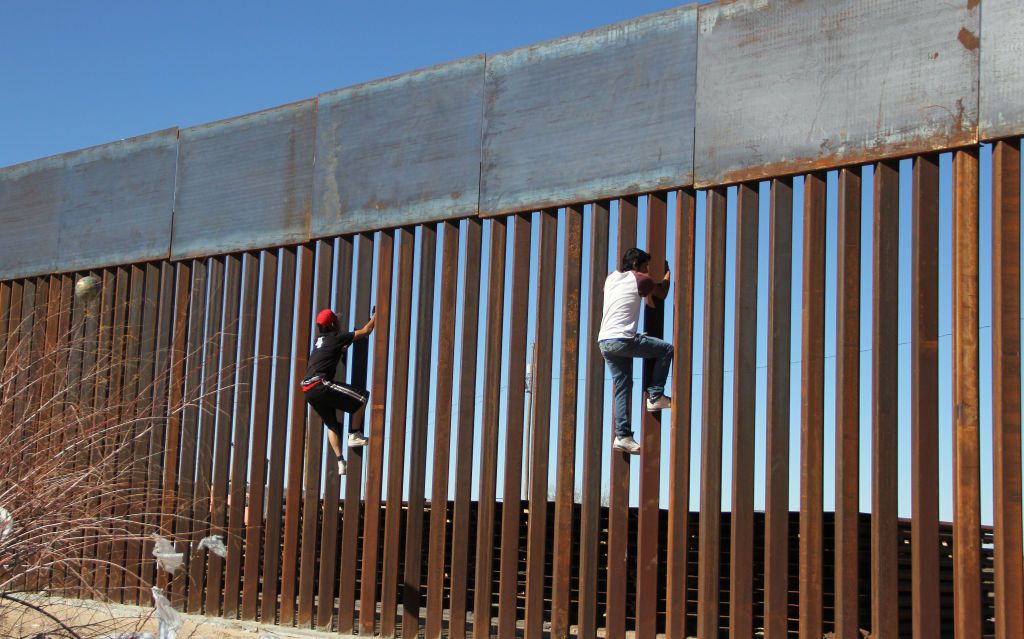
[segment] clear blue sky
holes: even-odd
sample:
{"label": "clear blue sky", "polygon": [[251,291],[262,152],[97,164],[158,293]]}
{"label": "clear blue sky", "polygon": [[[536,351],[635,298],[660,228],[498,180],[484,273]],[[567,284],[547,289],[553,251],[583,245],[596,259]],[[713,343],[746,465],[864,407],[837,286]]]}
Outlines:
{"label": "clear blue sky", "polygon": [[[5,97],[0,102],[0,167],[173,126],[190,126],[311,97],[321,92],[483,52],[496,52],[676,6],[677,2],[658,0],[619,2],[587,0],[488,2],[256,2],[176,3],[130,2],[82,3],[16,0],[5,2],[0,27],[0,69]],[[942,517],[951,518],[950,452],[950,189],[948,160],[943,159],[940,360],[942,366],[940,396]],[[909,516],[909,459],[910,223],[908,166],[903,168],[900,253],[900,454],[900,512]],[[983,472],[990,472],[990,237],[987,188],[982,188],[981,305]],[[766,193],[762,201],[759,291],[757,505],[763,507],[768,218]],[[799,348],[800,260],[802,240],[801,189],[794,188],[793,405],[791,508],[798,507]],[[696,294],[692,509],[696,509],[699,456],[702,263],[697,263]],[[870,350],[862,357],[862,507],[870,508]],[[835,199],[829,203],[826,356],[835,354]],[[826,508],[832,506],[834,359],[826,359]],[[870,349],[870,209],[864,208],[862,349]],[[730,200],[726,344],[727,371],[732,369],[732,327],[734,203]],[[725,402],[725,467],[730,457],[731,402]],[[703,252],[703,197],[698,202],[698,257]],[[991,477],[983,476],[985,518],[990,519]],[[560,335],[556,326],[554,374],[558,376]],[[988,185],[988,154],[983,154],[982,185]],[[729,503],[729,479],[727,470],[722,498]],[[732,377],[725,375],[726,397],[731,395]],[[830,200],[835,193],[834,178],[830,178]],[[610,407],[610,383],[606,391],[606,406]],[[865,191],[865,206],[870,207],[870,191]],[[662,449],[668,453],[668,428]],[[667,473],[661,499],[667,498]],[[641,222],[641,244],[647,233]]]}

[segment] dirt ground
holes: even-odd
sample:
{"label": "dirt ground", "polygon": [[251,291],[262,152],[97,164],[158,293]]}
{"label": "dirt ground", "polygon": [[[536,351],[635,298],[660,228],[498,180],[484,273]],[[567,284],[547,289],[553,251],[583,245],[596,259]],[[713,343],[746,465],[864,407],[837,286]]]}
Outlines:
{"label": "dirt ground", "polygon": [[[81,639],[128,639],[134,633],[151,633],[156,637],[158,624],[153,608],[148,608],[70,599],[63,599],[38,595],[17,595],[23,600],[46,611],[71,628]],[[284,628],[254,623],[216,619],[180,613],[184,626],[178,633],[178,639],[318,639],[322,638],[345,639],[343,635],[290,628]],[[52,639],[72,637],[47,616],[23,606],[5,600],[0,610],[0,639]]]}

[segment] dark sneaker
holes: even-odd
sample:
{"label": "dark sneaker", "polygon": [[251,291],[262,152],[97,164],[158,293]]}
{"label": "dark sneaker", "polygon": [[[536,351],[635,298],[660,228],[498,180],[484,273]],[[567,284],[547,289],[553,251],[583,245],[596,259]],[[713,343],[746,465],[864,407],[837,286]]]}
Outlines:
{"label": "dark sneaker", "polygon": [[649,399],[646,400],[646,410],[649,412],[657,412],[666,409],[670,409],[672,405],[671,398],[665,395],[663,395],[652,401]]}
{"label": "dark sneaker", "polygon": [[634,455],[640,454],[640,445],[634,440],[632,436],[622,437],[616,437],[614,438],[613,449],[622,452]]}

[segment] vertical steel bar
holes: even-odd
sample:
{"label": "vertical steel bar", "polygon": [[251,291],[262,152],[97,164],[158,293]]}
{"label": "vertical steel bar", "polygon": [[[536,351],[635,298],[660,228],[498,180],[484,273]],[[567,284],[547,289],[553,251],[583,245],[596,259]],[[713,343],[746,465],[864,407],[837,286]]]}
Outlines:
{"label": "vertical steel bar", "polygon": [[[306,422],[308,408],[301,393],[297,389],[304,373],[311,344],[313,278],[315,262],[314,245],[306,244],[298,247],[299,262],[294,341],[291,360],[289,422],[289,439],[285,525],[281,578],[280,623],[286,625],[294,624],[296,604],[296,585],[301,540],[299,525],[300,514],[303,509],[303,473],[306,433],[310,429]],[[322,440],[315,437],[317,449]]]}
{"label": "vertical steel bar", "polygon": [[697,634],[702,639],[719,636],[719,603],[721,488],[724,333],[726,228],[726,193],[722,187],[707,191],[707,220],[705,284],[704,359],[700,509],[698,571],[698,607]]}
{"label": "vertical steel bar", "polygon": [[860,305],[861,233],[861,179],[858,169],[841,169],[838,186],[836,343],[837,347],[836,375],[835,496],[835,632],[837,639],[860,639],[859,611],[858,542],[859,499]]}
{"label": "vertical steel bar", "polygon": [[454,336],[456,315],[459,244],[459,222],[447,221],[442,224],[442,256],[437,357],[437,385],[435,391],[434,437],[428,548],[427,605],[425,632],[426,639],[440,639],[444,606],[444,580],[447,549],[446,545],[448,506],[454,357]]}
{"label": "vertical steel bar", "polygon": [[[656,633],[658,606],[658,554],[659,540],[662,419],[662,414],[642,410],[638,534],[637,545],[636,638],[641,639],[653,639]],[[651,193],[647,198],[647,222],[648,252],[651,256],[648,273],[655,282],[660,282],[664,277],[666,262],[666,249],[665,245],[667,208],[667,193]],[[645,310],[644,330],[654,338],[662,338],[664,333],[664,301],[652,296]],[[643,364],[643,402],[646,402],[646,389],[650,382],[653,371],[653,360],[645,360]]]}
{"label": "vertical steel bar", "polygon": [[360,592],[359,634],[374,634],[377,598],[377,582],[380,535],[380,509],[383,456],[384,427],[386,416],[386,398],[388,394],[388,356],[390,336],[394,232],[385,231],[380,234],[378,252],[376,306],[378,315],[374,334],[373,371],[373,381],[371,395],[371,410],[369,460],[367,466],[365,497],[365,508],[362,540],[363,544]]}
{"label": "vertical steel bar", "polygon": [[382,565],[380,636],[391,637],[395,635],[395,625],[401,539],[400,527],[403,510],[403,495],[407,425],[407,408],[412,310],[413,274],[415,247],[415,233],[412,227],[399,229],[399,252],[395,317],[395,331],[393,367],[390,389],[391,408],[388,472]]}
{"label": "vertical steel bar", "polygon": [[477,372],[481,261],[482,219],[471,218],[466,221],[467,244],[464,265],[463,318],[462,324],[458,419],[456,481],[451,559],[449,637],[464,639],[466,622],[467,576],[470,543],[469,528],[471,513],[470,490],[472,482],[472,470],[475,424],[475,393]]}
{"label": "vertical steel bar", "polygon": [[[199,433],[192,513],[192,548],[196,549],[201,539],[208,535],[211,516],[213,453],[216,427],[218,371],[220,365],[225,267],[225,260],[221,256],[210,259],[209,272],[209,287],[204,341],[201,346],[203,373],[203,380],[198,403],[200,408],[199,421]],[[206,571],[206,562],[199,552],[192,552],[189,558],[187,611],[199,614],[202,610]]]}
{"label": "vertical steel bar", "polygon": [[589,283],[590,297],[588,319],[585,372],[586,376],[584,426],[582,497],[579,566],[580,599],[579,603],[578,632],[580,636],[596,636],[597,630],[598,571],[601,504],[601,477],[603,446],[604,361],[596,343],[603,312],[603,285],[607,275],[609,235],[609,201],[600,201],[593,204],[591,210]]}
{"label": "vertical steel bar", "polygon": [[[323,424],[316,412],[305,407],[307,424],[304,445],[303,484],[301,514],[301,531],[298,594],[298,607],[296,613],[296,626],[304,628],[311,627],[313,618],[314,590],[317,583],[317,558],[320,503],[321,472],[323,468],[323,445],[324,433]],[[331,307],[331,300],[334,258],[334,240],[321,240],[316,242],[314,260],[314,271],[311,275],[311,286],[314,281],[316,287],[314,304],[310,309],[310,321],[320,309]],[[293,381],[296,385],[300,382],[306,365]],[[347,326],[347,320],[343,325],[339,316],[339,326]],[[328,609],[333,610],[333,605],[327,605]],[[323,506],[328,507],[326,498]],[[334,508],[337,513],[336,499]],[[303,321],[301,314],[299,321]]]}
{"label": "vertical steel bar", "polygon": [[513,218],[514,229],[513,260],[510,305],[508,384],[506,399],[506,426],[503,501],[501,519],[499,585],[499,614],[498,637],[515,637],[519,591],[518,587],[522,504],[523,447],[526,386],[526,363],[531,254],[531,214],[520,214]]}
{"label": "vertical steel bar", "polygon": [[[629,477],[629,454],[613,452],[611,453],[608,539],[608,586],[606,596],[606,636],[610,639],[625,639],[626,606],[628,584],[627,572]],[[625,251],[635,246],[637,229],[637,197],[627,197],[619,199],[617,249],[615,257],[616,269]]]}
{"label": "vertical steel bar", "polygon": [[247,478],[250,447],[250,424],[253,413],[256,327],[259,299],[259,259],[256,253],[248,252],[242,255],[242,275],[237,383],[236,391],[237,403],[234,409],[234,430],[231,436],[230,485],[227,499],[228,503],[226,542],[228,549],[224,581],[223,616],[232,620],[238,615],[241,586],[243,544],[246,526],[246,507],[249,496]]}
{"label": "vertical steel bar", "polygon": [[993,428],[995,619],[997,639],[1019,636],[1024,630],[1024,569],[1022,541],[1021,468],[1021,421],[1020,294],[1020,140],[998,141],[993,151],[992,186],[993,235],[993,347]]}
{"label": "vertical steel bar", "polygon": [[[184,395],[185,373],[186,369],[189,308],[191,297],[193,272],[200,263],[196,261],[178,263],[176,268],[170,351],[168,355],[170,368],[166,438],[163,444],[164,453],[161,494],[160,534],[168,538],[173,536],[177,505],[178,468],[181,457],[181,434],[184,418],[185,399]],[[167,590],[169,581],[168,573],[161,570],[156,573],[157,587]]]}
{"label": "vertical steel bar", "polygon": [[[8,281],[0,282],[0,374],[4,374],[6,365],[9,340],[9,336],[11,301],[11,294],[12,282]],[[3,389],[0,385],[0,397],[2,397]]]}
{"label": "vertical steel bar", "polygon": [[576,206],[565,208],[564,254],[562,289],[562,341],[558,422],[555,509],[551,628],[552,637],[560,639],[568,637],[569,627],[571,560],[574,541],[572,520],[576,439],[580,312],[580,290],[582,271],[582,208]]}
{"label": "vertical steel bar", "polygon": [[[339,560],[339,582],[338,631],[343,634],[353,630],[356,589],[356,571],[359,558],[359,543],[363,456],[364,448],[349,449],[348,466],[345,481],[344,504],[344,517],[342,525],[342,542]],[[354,320],[356,326],[362,326],[368,320],[371,308],[374,243],[374,235],[365,233],[358,236],[356,241],[358,250],[357,279]],[[351,383],[361,388],[366,387],[368,372],[369,340],[360,340],[353,346]],[[366,417],[364,412],[361,423],[351,425],[359,430],[363,429]]]}
{"label": "vertical steel bar", "polygon": [[802,321],[800,507],[799,542],[799,628],[801,636],[816,637],[823,635],[823,561],[824,549],[823,516],[824,438],[824,306],[825,284],[826,187],[824,174],[812,173],[804,177],[804,209],[803,286]]}
{"label": "vertical steel bar", "polygon": [[[82,304],[74,304],[73,291],[78,274],[69,273],[62,276],[62,302],[60,336],[62,353],[57,367],[61,371],[58,391],[61,403],[56,409],[64,425],[58,434],[60,450],[66,450],[78,437],[78,417],[80,409],[81,363],[84,344]],[[6,314],[9,303],[9,287],[0,282],[0,378],[6,378],[4,371],[3,354],[6,337]],[[54,568],[51,587],[53,591],[63,596],[69,596],[69,564],[62,564]],[[76,472],[80,471],[73,449],[69,466]],[[0,383],[0,402],[2,402],[3,387]],[[3,437],[4,427],[0,426],[0,438]],[[136,575],[139,569],[135,566]]]}
{"label": "vertical steel bar", "polygon": [[420,611],[422,599],[422,555],[423,517],[427,452],[427,436],[430,393],[429,381],[432,367],[433,325],[437,227],[434,223],[421,226],[420,259],[416,328],[416,360],[414,372],[415,387],[412,408],[412,430],[408,484],[409,490],[406,529],[404,575],[402,583],[403,608],[402,637],[418,637],[420,632]]}
{"label": "vertical steel bar", "polygon": [[685,639],[687,611],[688,542],[690,535],[689,514],[692,386],[692,360],[695,260],[695,193],[691,190],[677,191],[676,208],[673,303],[675,311],[672,337],[674,346],[672,395],[674,406],[671,414],[669,466],[669,506],[666,599],[666,639]]}
{"label": "vertical steel bar", "polygon": [[[212,485],[210,504],[210,528],[208,534],[215,534],[225,540],[228,533],[225,529],[227,516],[228,487],[233,419],[240,419],[242,415],[236,415],[236,392],[237,354],[239,338],[239,309],[242,280],[242,267],[240,255],[226,255],[224,307],[220,343],[220,364],[217,371],[216,388],[206,391],[211,394],[215,389],[217,405],[215,413]],[[219,615],[222,595],[224,560],[214,553],[207,552],[207,573],[205,615]]]}
{"label": "vertical steel bar", "polygon": [[897,405],[898,399],[897,375],[898,367],[898,283],[899,179],[897,162],[884,161],[876,164],[874,179],[873,334],[872,393],[872,549],[871,566],[872,612],[872,633],[879,638],[896,637],[898,621],[897,493],[894,489],[898,481],[897,467],[898,423]]}
{"label": "vertical steel bar", "polygon": [[932,639],[940,636],[940,616],[935,612],[940,609],[939,540],[939,520],[938,367],[938,324],[939,214],[938,210],[939,172],[937,156],[923,155],[913,159],[913,220],[912,255],[913,273],[912,334],[912,434],[911,447],[912,469],[912,604],[913,634],[915,639]]}
{"label": "vertical steel bar", "polygon": [[[340,479],[337,473],[336,460],[328,447],[325,475],[320,543],[316,617],[316,628],[330,631],[335,610],[335,594],[337,584]],[[338,238],[337,253],[337,275],[335,279],[333,309],[339,318],[339,324],[344,330],[350,326],[353,258],[353,236]],[[335,378],[344,381],[348,380],[348,368],[347,357],[343,354],[335,372]],[[325,298],[321,305],[321,296],[318,291],[318,309],[327,303]],[[347,445],[342,442],[342,451]]]}
{"label": "vertical steel bar", "polygon": [[490,246],[488,284],[487,328],[486,332],[480,464],[477,479],[479,486],[477,509],[477,528],[473,615],[473,639],[483,639],[491,635],[492,585],[494,546],[494,523],[500,388],[502,361],[502,346],[507,218],[495,218],[490,221]]}
{"label": "vertical steel bar", "polygon": [[269,520],[265,519],[264,510],[265,499],[268,495],[267,473],[268,469],[267,456],[271,401],[273,394],[271,387],[275,330],[275,310],[277,306],[276,294],[278,281],[278,250],[262,250],[259,254],[259,314],[254,365],[255,371],[252,393],[252,404],[253,408],[249,481],[244,519],[245,527],[245,550],[243,566],[242,599],[240,617],[245,620],[256,620],[260,593],[263,532]]}
{"label": "vertical steel bar", "polygon": [[275,345],[272,389],[273,399],[273,413],[269,420],[272,427],[269,444],[270,454],[266,493],[265,523],[260,618],[263,623],[274,623],[277,619],[280,561],[281,557],[282,491],[289,419],[288,400],[291,389],[291,377],[287,366],[293,352],[292,337],[295,319],[296,249],[291,247],[280,250],[280,270],[276,303]]}
{"label": "vertical steel bar", "polygon": [[545,559],[547,551],[548,489],[550,434],[551,390],[550,380],[552,367],[555,279],[552,275],[557,269],[557,210],[549,209],[539,213],[539,231],[538,264],[536,280],[535,336],[536,356],[532,376],[540,383],[535,383],[532,395],[530,457],[527,461],[531,468],[528,511],[525,625],[525,636],[539,636],[543,630],[545,611]]}
{"label": "vertical steel bar", "polygon": [[[145,407],[140,399],[139,374],[140,369],[142,318],[144,300],[145,270],[140,264],[127,267],[128,286],[126,324],[124,331],[124,351],[122,368],[123,384],[121,423],[125,433],[117,438],[118,462],[116,471],[119,482],[123,481],[126,485],[125,493],[114,503],[113,516],[125,530],[128,538],[137,539],[139,532],[135,519],[142,506],[139,496],[144,494],[144,488],[139,480],[138,443],[141,439],[139,414]],[[135,587],[128,573],[128,539],[115,539],[110,555],[110,588],[113,600],[122,603],[126,601],[126,589]]]}
{"label": "vertical steel bar", "polygon": [[953,563],[955,636],[959,639],[980,636],[982,631],[981,595],[980,460],[979,373],[979,330],[978,267],[979,263],[978,160],[976,149],[955,151],[953,167],[953,324],[952,331],[953,353]]}
{"label": "vertical steel bar", "polygon": [[790,408],[792,257],[792,182],[790,178],[772,179],[770,209],[771,222],[770,235],[767,398],[765,537],[765,576],[764,609],[765,639],[783,639],[788,636],[789,578],[789,472]]}
{"label": "vertical steel bar", "polygon": [[753,636],[754,480],[756,397],[756,377],[759,209],[757,182],[738,185],[736,233],[734,372],[732,467],[732,499],[730,551],[730,636],[734,639]]}

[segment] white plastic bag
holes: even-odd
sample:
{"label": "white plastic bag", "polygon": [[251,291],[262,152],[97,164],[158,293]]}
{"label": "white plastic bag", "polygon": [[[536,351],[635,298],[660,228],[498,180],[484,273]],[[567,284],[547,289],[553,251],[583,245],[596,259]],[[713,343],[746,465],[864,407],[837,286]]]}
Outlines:
{"label": "white plastic bag", "polygon": [[214,535],[203,538],[199,543],[196,551],[205,549],[223,558],[227,558],[227,549],[219,535]]}
{"label": "white plastic bag", "polygon": [[152,553],[156,559],[158,567],[173,575],[183,565],[184,557],[183,553],[176,553],[170,541],[154,533],[152,536],[155,540],[155,544]]}
{"label": "white plastic bag", "polygon": [[155,587],[151,589],[158,620],[158,631],[159,639],[177,639],[177,633],[182,627],[182,621],[180,616],[163,594],[161,589]]}
{"label": "white plastic bag", "polygon": [[2,541],[9,536],[10,536],[13,530],[13,518],[5,508],[0,507],[0,541]]}

